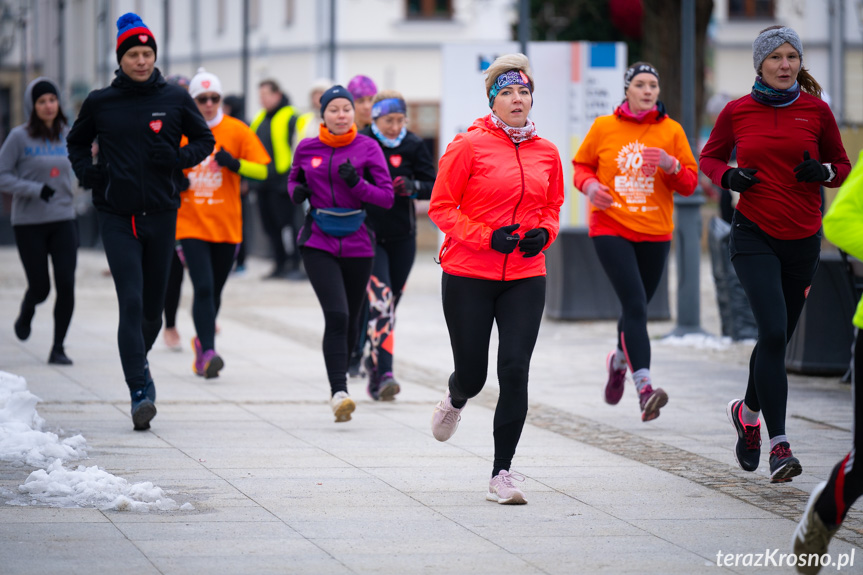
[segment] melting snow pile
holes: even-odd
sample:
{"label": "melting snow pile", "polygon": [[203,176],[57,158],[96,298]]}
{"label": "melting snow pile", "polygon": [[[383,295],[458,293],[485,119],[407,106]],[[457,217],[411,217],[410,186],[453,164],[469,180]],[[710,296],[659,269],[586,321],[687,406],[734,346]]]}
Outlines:
{"label": "melting snow pile", "polygon": [[[699,349],[708,349],[721,350],[728,349],[734,343],[732,339],[726,336],[720,337],[704,334],[687,334],[683,336],[670,336],[662,338],[658,340],[660,344],[678,347],[689,347]],[[741,343],[747,343],[746,341]]]}
{"label": "melting snow pile", "polygon": [[41,504],[57,507],[88,507],[134,511],[194,509],[188,502],[181,507],[160,488],[149,482],[133,484],[96,467],[79,466],[75,470],[63,467],[63,461],[81,459],[87,457],[85,437],[78,435],[60,440],[57,434],[42,430],[45,422],[37,413],[35,407],[40,400],[27,389],[26,380],[19,376],[0,371],[0,460],[19,465],[38,467],[18,489],[20,496],[6,503],[13,505]]}

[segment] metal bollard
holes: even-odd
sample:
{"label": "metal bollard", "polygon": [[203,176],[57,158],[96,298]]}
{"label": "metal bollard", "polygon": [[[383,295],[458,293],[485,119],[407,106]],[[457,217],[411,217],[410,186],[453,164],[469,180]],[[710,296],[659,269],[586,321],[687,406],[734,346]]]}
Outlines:
{"label": "metal bollard", "polygon": [[699,185],[691,196],[685,197],[676,194],[674,199],[676,216],[675,231],[676,235],[675,250],[678,286],[677,295],[677,325],[667,336],[682,336],[688,334],[703,334],[700,324],[700,269],[702,222],[700,212],[701,205],[705,203],[704,195]]}

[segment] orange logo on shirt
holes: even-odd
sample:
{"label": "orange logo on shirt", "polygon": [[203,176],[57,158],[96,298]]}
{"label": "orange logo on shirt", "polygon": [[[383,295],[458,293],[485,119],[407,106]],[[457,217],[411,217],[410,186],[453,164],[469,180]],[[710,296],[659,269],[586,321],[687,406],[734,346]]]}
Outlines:
{"label": "orange logo on shirt", "polygon": [[323,158],[319,156],[316,156],[311,159],[311,164],[312,168],[316,168],[320,166],[323,160]]}
{"label": "orange logo on shirt", "polygon": [[390,158],[390,162],[393,167],[397,168],[401,165],[402,161],[402,156],[400,155],[392,155]]}

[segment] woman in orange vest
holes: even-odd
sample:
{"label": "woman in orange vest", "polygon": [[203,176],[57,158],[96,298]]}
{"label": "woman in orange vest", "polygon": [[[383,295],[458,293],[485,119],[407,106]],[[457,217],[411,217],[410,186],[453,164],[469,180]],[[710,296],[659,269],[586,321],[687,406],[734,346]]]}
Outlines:
{"label": "woman in orange vest", "polygon": [[265,180],[270,157],[254,132],[240,120],[224,114],[221,107],[222,90],[219,78],[201,68],[192,79],[189,90],[216,141],[213,153],[195,167],[184,171],[190,182],[189,190],[183,194],[182,203],[178,212],[176,238],[180,241],[185,260],[194,289],[192,312],[197,335],[191,340],[196,357],[192,368],[196,374],[208,378],[217,377],[224,364],[223,359],[216,353],[214,344],[216,318],[220,305],[221,293],[232,267],[238,246],[242,241],[242,220],[240,176],[260,180]]}
{"label": "woman in orange vest", "polygon": [[667,116],[664,106],[659,100],[659,74],[651,64],[639,62],[632,65],[624,75],[625,99],[613,114],[597,118],[573,159],[575,186],[590,199],[589,233],[601,263],[621,303],[622,311],[617,330],[617,346],[606,358],[607,380],[604,400],[613,406],[619,402],[623,394],[627,368],[631,371],[639,397],[642,421],[650,421],[658,417],[669,398],[664,390],[652,386],[650,370],[651,351],[647,330],[647,306],[660,282],[669,251],[673,228],[673,193],[690,196],[697,186],[697,166],[682,126]]}
{"label": "woman in orange vest", "polygon": [[503,504],[526,504],[525,494],[512,482],[524,478],[509,470],[526,419],[529,365],[541,322],[546,292],[545,250],[558,236],[559,212],[564,198],[561,160],[556,145],[538,136],[534,123],[528,118],[533,102],[534,84],[527,57],[519,53],[499,57],[487,70],[486,93],[492,113],[476,120],[466,133],[457,135],[440,160],[428,215],[446,235],[439,257],[442,268],[442,300],[454,358],[454,368],[443,400],[435,407],[431,427],[436,440],[447,441],[455,432],[467,400],[479,394],[486,381],[491,330],[494,323],[498,324],[499,338],[497,370],[501,392],[494,416],[495,457],[486,499]]}

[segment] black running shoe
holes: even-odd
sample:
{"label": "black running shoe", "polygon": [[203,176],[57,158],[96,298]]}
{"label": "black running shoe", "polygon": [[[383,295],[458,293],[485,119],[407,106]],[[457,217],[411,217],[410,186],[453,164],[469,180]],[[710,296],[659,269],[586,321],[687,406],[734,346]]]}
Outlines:
{"label": "black running shoe", "polygon": [[735,457],[742,470],[751,472],[756,470],[759,464],[761,440],[760,421],[754,425],[748,425],[744,424],[740,416],[744,401],[741,399],[731,400],[727,406],[726,412],[729,419],[737,432],[738,438],[735,449]]}
{"label": "black running shoe", "polygon": [[794,477],[802,474],[802,467],[797,458],[794,457],[787,442],[781,442],[771,449],[770,456],[771,483],[789,482]]}

